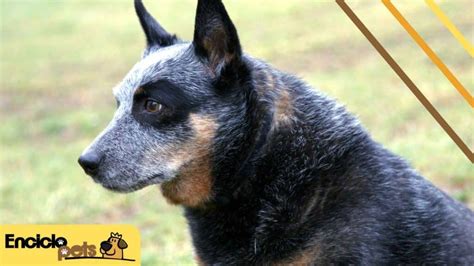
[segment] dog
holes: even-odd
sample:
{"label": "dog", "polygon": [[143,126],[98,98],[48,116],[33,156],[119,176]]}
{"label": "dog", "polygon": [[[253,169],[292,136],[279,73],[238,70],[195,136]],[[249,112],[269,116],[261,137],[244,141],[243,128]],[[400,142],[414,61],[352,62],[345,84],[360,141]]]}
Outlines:
{"label": "dog", "polygon": [[193,41],[187,42],[167,32],[148,12],[140,0],[135,0],[135,9],[146,38],[146,46],[141,59],[113,90],[117,103],[117,109],[111,122],[80,156],[79,162],[87,174],[107,189],[120,192],[131,192],[150,185],[160,184],[161,192],[169,202],[184,207],[198,263],[202,265],[313,265],[340,264],[372,265],[391,264],[443,264],[474,265],[474,213],[438,189],[411,168],[409,164],[374,141],[356,118],[341,105],[296,77],[273,68],[266,63],[242,52],[237,32],[221,0],[198,0]]}
{"label": "dog", "polygon": [[102,241],[100,245],[100,253],[102,254],[102,258],[117,259],[122,259],[124,258],[123,251],[125,249],[129,246],[128,245],[125,240],[122,239],[122,235],[118,233],[115,233],[111,232],[110,236],[106,241]]}

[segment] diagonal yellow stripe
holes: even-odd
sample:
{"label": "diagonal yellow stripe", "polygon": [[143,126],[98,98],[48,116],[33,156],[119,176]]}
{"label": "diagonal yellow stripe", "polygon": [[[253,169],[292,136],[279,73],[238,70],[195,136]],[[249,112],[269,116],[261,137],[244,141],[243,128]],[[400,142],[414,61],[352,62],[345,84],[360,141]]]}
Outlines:
{"label": "diagonal yellow stripe", "polygon": [[466,144],[453,129],[431,103],[423,94],[392,57],[363,23],[357,16],[347,3],[343,0],[336,0],[336,2],[360,31],[368,40],[390,66],[426,109],[451,138],[461,150],[466,155],[470,161],[474,163],[474,154]]}
{"label": "diagonal yellow stripe", "polygon": [[470,54],[471,57],[474,57],[474,47],[462,34],[457,28],[450,20],[442,11],[438,5],[433,1],[435,0],[425,0],[425,3],[430,7],[433,12],[444,25],[452,34],[469,54]]}
{"label": "diagonal yellow stripe", "polygon": [[389,0],[381,0],[386,7],[399,22],[410,35],[423,50],[431,60],[440,70],[447,78],[458,91],[466,100],[474,109],[474,98],[457,79],[448,68],[434,52],[422,38],[417,32],[408,22],[397,9]]}

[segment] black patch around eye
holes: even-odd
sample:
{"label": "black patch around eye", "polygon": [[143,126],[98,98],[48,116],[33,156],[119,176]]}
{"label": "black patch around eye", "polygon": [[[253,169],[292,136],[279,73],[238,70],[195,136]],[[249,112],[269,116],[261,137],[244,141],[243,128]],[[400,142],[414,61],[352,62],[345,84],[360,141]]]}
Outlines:
{"label": "black patch around eye", "polygon": [[[142,85],[140,90],[134,96],[134,101],[132,109],[132,114],[137,121],[141,123],[151,125],[157,128],[159,128],[181,122],[186,120],[189,114],[195,105],[193,98],[188,95],[180,88],[174,84],[166,80],[161,80],[149,83]],[[149,99],[153,99],[163,106],[161,111],[154,113],[147,112],[145,108],[145,102]]]}

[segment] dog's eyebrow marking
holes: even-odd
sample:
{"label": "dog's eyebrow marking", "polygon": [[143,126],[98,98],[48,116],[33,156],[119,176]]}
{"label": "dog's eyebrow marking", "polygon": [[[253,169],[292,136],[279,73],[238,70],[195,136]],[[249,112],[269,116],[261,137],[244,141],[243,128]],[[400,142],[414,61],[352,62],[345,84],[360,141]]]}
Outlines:
{"label": "dog's eyebrow marking", "polygon": [[141,95],[146,94],[145,89],[141,86],[137,88],[134,93],[134,96],[139,95]]}

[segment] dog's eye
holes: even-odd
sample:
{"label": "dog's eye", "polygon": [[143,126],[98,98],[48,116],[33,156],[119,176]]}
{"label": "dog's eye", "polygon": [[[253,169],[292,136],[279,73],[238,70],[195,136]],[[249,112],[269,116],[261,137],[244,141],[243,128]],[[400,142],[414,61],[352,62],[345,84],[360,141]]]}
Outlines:
{"label": "dog's eye", "polygon": [[162,110],[163,106],[157,102],[153,100],[147,100],[145,103],[145,108],[147,112],[153,113],[158,112]]}

